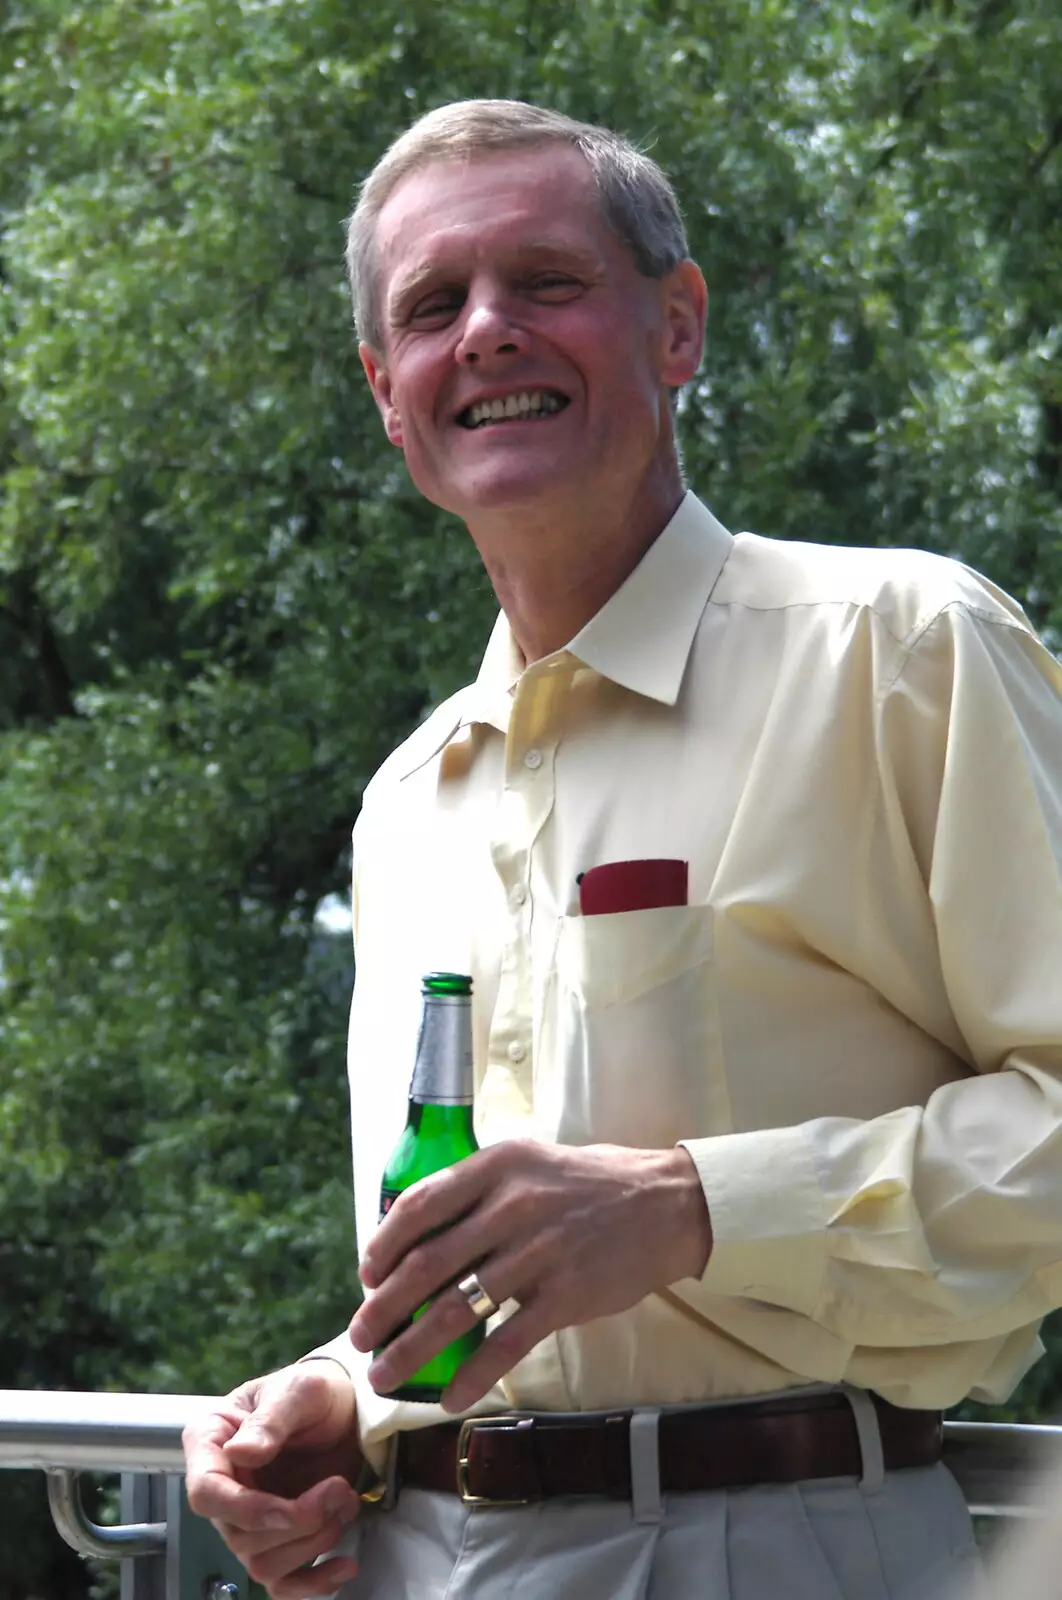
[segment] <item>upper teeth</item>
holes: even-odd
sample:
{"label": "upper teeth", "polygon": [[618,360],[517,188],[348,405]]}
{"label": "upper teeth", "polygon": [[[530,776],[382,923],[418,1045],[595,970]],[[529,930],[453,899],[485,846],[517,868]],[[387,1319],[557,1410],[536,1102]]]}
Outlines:
{"label": "upper teeth", "polygon": [[532,412],[551,413],[560,410],[562,402],[557,396],[546,391],[523,391],[500,398],[478,402],[468,408],[469,425],[476,426],[483,422],[518,417]]}

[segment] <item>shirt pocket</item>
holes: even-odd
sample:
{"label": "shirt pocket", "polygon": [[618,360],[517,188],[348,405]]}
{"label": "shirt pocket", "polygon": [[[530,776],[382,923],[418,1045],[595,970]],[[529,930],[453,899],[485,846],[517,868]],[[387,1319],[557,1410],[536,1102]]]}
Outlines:
{"label": "shirt pocket", "polygon": [[713,954],[713,914],[710,906],[694,905],[560,919],[546,989],[536,1067],[535,1099],[542,1135],[562,1143],[609,1142],[633,1147],[667,1148],[680,1139],[730,1131],[729,1106],[721,1055]]}

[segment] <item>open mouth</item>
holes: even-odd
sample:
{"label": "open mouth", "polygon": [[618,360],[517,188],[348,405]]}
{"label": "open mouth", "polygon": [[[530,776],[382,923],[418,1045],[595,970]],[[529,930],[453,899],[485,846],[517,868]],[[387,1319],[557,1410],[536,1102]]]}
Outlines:
{"label": "open mouth", "polygon": [[502,422],[539,420],[563,410],[569,403],[568,397],[547,388],[514,392],[504,397],[477,402],[461,411],[457,417],[458,425],[468,429],[476,429]]}

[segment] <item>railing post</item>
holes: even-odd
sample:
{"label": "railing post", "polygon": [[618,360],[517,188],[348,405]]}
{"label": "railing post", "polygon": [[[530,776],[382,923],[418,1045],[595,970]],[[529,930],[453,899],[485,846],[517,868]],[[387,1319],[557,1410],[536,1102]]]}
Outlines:
{"label": "railing post", "polygon": [[211,1524],[189,1512],[182,1477],[125,1473],[121,1481],[121,1518],[123,1523],[162,1522],[166,1527],[165,1552],[123,1559],[120,1565],[120,1600],[247,1600],[248,1582],[245,1572],[223,1543]]}
{"label": "railing post", "polygon": [[[120,1501],[120,1516],[123,1524],[144,1523],[164,1523],[166,1519],[166,1478],[159,1474],[122,1473],[121,1478]],[[160,1554],[124,1559],[120,1565],[120,1600],[166,1600],[164,1554]]]}

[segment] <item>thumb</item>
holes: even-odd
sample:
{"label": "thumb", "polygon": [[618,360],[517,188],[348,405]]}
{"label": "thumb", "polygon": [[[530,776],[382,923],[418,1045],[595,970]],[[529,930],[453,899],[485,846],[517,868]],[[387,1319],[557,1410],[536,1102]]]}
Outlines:
{"label": "thumb", "polygon": [[283,1406],[275,1405],[261,1407],[249,1415],[224,1445],[225,1453],[236,1461],[248,1465],[261,1465],[272,1461],[282,1449],[292,1430],[291,1419],[285,1416]]}

